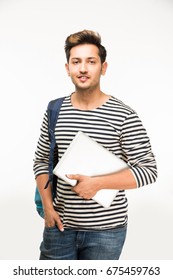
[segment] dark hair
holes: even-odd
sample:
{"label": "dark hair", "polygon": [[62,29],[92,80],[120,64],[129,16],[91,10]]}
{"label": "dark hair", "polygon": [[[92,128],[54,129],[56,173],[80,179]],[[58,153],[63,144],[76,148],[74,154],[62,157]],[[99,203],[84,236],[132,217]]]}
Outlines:
{"label": "dark hair", "polygon": [[65,47],[64,47],[66,55],[67,61],[68,62],[69,62],[70,54],[70,50],[74,47],[78,45],[85,44],[92,44],[97,46],[99,51],[99,55],[101,60],[101,63],[105,62],[107,53],[105,47],[101,45],[101,38],[99,34],[93,31],[89,30],[84,30],[70,35],[68,36],[65,42]]}

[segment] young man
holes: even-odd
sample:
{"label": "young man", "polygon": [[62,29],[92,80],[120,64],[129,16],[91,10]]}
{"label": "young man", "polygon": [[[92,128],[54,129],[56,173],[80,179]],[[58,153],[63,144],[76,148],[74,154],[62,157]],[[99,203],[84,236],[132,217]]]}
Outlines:
{"label": "young man", "polygon": [[[48,177],[49,142],[47,113],[45,113],[42,125],[40,137],[35,155],[34,168],[37,183],[44,207],[44,212],[45,226],[43,238],[40,248],[41,252],[40,257],[41,260],[48,259],[67,260],[106,259],[108,260],[119,259],[125,239],[127,226],[127,200],[125,194],[126,189],[138,188],[144,185],[155,182],[157,175],[157,171],[155,159],[152,152],[150,142],[145,129],[135,111],[114,97],[102,92],[100,86],[100,77],[106,73],[107,66],[106,57],[106,50],[101,44],[101,39],[98,33],[91,31],[86,30],[70,35],[66,40],[65,45],[66,59],[67,57],[66,69],[75,87],[75,91],[64,99],[55,129],[55,136],[58,147],[58,155],[59,160],[78,131],[82,131],[109,150],[121,158],[128,163],[129,167],[120,172],[116,172],[110,175],[90,177],[83,174],[68,174],[69,178],[76,179],[78,183],[73,188],[58,177],[57,183],[56,196],[52,202],[51,186],[44,190]],[[118,189],[119,191],[110,207],[105,208],[96,203],[92,198],[100,189]]]}

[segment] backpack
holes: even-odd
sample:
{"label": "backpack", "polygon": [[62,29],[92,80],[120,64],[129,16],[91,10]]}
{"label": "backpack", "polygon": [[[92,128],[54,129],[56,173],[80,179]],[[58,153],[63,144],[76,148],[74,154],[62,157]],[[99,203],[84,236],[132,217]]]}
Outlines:
{"label": "backpack", "polygon": [[[56,99],[49,102],[47,109],[48,119],[48,129],[50,142],[50,146],[49,165],[49,179],[45,186],[45,188],[47,188],[49,183],[53,184],[52,185],[52,197],[54,198],[56,194],[57,177],[53,174],[53,170],[57,162],[55,162],[55,152],[59,153],[58,152],[58,148],[56,144],[54,132],[56,124],[60,110],[62,104],[65,97],[61,97],[61,98]],[[34,201],[35,201],[36,209],[39,215],[43,218],[44,218],[44,212],[41,197],[37,185],[36,187]],[[58,158],[58,154],[56,154],[56,159]]]}

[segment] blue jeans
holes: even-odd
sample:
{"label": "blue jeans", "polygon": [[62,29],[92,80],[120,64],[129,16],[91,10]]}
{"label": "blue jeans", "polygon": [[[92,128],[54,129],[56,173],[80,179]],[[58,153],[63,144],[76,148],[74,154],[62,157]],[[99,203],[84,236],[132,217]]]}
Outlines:
{"label": "blue jeans", "polygon": [[43,241],[40,246],[40,250],[41,252],[40,256],[40,260],[118,260],[120,256],[124,243],[126,235],[127,226],[115,228],[110,230],[94,231],[79,231],[72,229],[65,229],[64,232],[60,232],[57,227],[45,228],[43,236]]}

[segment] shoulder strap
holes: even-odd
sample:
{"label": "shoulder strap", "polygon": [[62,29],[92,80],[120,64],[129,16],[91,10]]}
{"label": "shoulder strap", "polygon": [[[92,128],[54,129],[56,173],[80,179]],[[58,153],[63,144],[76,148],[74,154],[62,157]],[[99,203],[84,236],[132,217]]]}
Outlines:
{"label": "shoulder strap", "polygon": [[53,184],[53,177],[54,159],[54,152],[56,144],[55,136],[54,132],[56,124],[59,114],[61,106],[65,97],[61,97],[61,98],[56,99],[49,102],[47,109],[48,119],[48,127],[50,143],[50,147],[49,164],[49,179],[47,183],[46,184],[45,188],[47,188],[49,183],[52,182]]}
{"label": "shoulder strap", "polygon": [[[54,131],[58,117],[60,110],[62,104],[65,97],[61,97],[61,98],[56,99],[49,102],[47,109],[48,117],[48,124],[50,138],[51,137],[53,136],[54,139]],[[49,139],[51,140],[51,138]]]}

